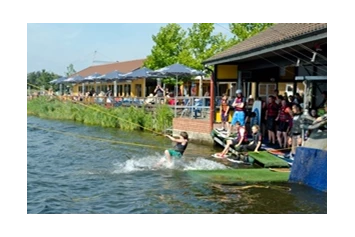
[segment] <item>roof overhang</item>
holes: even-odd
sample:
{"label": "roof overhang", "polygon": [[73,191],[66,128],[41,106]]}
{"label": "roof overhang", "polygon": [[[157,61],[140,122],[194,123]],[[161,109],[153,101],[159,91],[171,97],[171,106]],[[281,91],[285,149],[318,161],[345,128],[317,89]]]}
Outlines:
{"label": "roof overhang", "polygon": [[298,79],[298,81],[303,80],[301,81],[306,80],[312,81],[323,80],[327,80],[327,76],[296,76],[295,78],[296,82]]}
{"label": "roof overhang", "polygon": [[230,56],[218,59],[206,61],[203,62],[205,66],[209,66],[219,64],[238,61],[254,57],[268,53],[278,50],[303,44],[322,39],[327,38],[327,33],[325,30],[325,32],[299,39],[290,39],[279,42],[277,44],[273,44],[266,46],[261,47],[244,52]]}

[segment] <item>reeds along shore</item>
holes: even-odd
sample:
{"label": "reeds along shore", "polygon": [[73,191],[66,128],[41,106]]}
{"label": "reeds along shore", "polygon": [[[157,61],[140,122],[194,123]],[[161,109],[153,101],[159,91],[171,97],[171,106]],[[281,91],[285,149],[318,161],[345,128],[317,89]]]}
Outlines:
{"label": "reeds along shore", "polygon": [[64,102],[56,99],[51,99],[43,97],[38,98],[27,101],[27,114],[49,119],[66,120],[70,120],[79,122],[90,125],[97,125],[105,127],[110,127],[119,128],[125,130],[153,130],[157,132],[162,132],[166,129],[172,127],[173,111],[166,105],[157,106],[155,110],[149,111],[142,107],[141,108],[132,106],[130,107],[116,107],[108,109],[99,105],[86,105],[86,106],[68,101]]}

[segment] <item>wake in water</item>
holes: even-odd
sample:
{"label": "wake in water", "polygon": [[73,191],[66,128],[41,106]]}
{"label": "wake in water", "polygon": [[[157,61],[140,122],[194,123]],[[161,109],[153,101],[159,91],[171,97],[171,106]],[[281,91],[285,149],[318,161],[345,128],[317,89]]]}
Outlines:
{"label": "wake in water", "polygon": [[162,163],[162,165],[158,166],[156,165],[160,160],[165,158],[157,154],[158,155],[138,158],[139,157],[134,157],[130,159],[123,162],[116,162],[114,165],[114,173],[128,173],[140,171],[172,169],[175,170],[213,170],[228,169],[228,167],[222,164],[200,157],[195,158],[191,158],[173,159],[172,165],[167,162]]}

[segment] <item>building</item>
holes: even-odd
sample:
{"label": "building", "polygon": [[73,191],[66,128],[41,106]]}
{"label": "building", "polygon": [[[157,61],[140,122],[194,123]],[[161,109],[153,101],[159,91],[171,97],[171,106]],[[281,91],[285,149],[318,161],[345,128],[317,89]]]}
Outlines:
{"label": "building", "polygon": [[[231,96],[235,95],[235,89],[242,89],[244,95],[256,97],[260,97],[264,100],[277,89],[282,96],[287,92],[287,96],[305,92],[304,99],[311,103],[304,103],[304,107],[318,108],[324,98],[321,94],[327,90],[327,23],[285,23],[283,24],[276,24],[269,28],[232,47],[205,60],[204,64],[214,67],[213,94],[218,96],[222,93],[227,93]],[[298,147],[295,156],[289,180],[291,182],[301,183],[323,191],[327,191],[327,131],[312,132],[304,147]]]}
{"label": "building", "polygon": [[295,79],[304,77],[313,78],[317,78],[317,82],[313,82],[310,98],[313,106],[319,105],[323,98],[320,94],[328,88],[326,83],[327,75],[327,23],[292,23],[290,24],[276,24],[269,28],[211,57],[204,61],[204,65],[213,67],[213,73],[211,85],[211,102],[210,121],[195,121],[182,118],[174,118],[173,124],[173,129],[177,131],[186,129],[186,127],[192,128],[188,131],[199,139],[209,142],[213,142],[209,135],[215,124],[220,118],[218,105],[215,105],[216,98],[225,93],[234,98],[236,89],[242,89],[243,93],[246,97],[252,96],[255,100],[260,96],[264,101],[269,95],[274,94],[274,89],[278,89],[280,94],[292,95],[304,92],[304,85],[302,81]]}
{"label": "building", "polygon": [[[84,77],[91,75],[95,73],[104,74],[109,73],[116,70],[124,74],[138,69],[142,67],[145,59],[138,59],[136,60],[118,62],[106,64],[98,65],[91,66],[80,71],[75,74]],[[149,80],[148,82],[143,78],[139,78],[134,80],[123,80],[117,83],[117,96],[133,96],[142,97],[147,96],[148,91],[156,85],[156,80]],[[95,82],[91,83],[84,83],[84,92],[90,91],[93,87],[96,92],[106,91],[108,86],[113,92],[113,87],[114,83],[112,82],[105,82],[99,83]],[[82,87],[81,83],[73,86],[73,94],[77,94],[78,92],[82,92]]]}
{"label": "building", "polygon": [[284,24],[276,24],[254,36],[224,51],[219,53],[204,61],[204,65],[214,66],[214,79],[215,95],[219,97],[222,93],[226,93],[231,96],[235,96],[236,89],[242,89],[245,96],[261,97],[265,100],[270,94],[273,94],[274,89],[278,89],[280,94],[294,95],[296,93],[302,93],[304,90],[304,84],[294,78],[304,76],[317,76],[324,80],[318,81],[317,85],[314,87],[312,103],[319,105],[321,98],[320,94],[326,89],[327,67],[327,23],[286,23]]}
{"label": "building", "polygon": [[[157,84],[157,80],[155,79],[138,78],[133,80],[127,80],[117,81],[117,96],[122,97],[145,97],[154,91]],[[144,59],[139,59],[135,60],[121,62],[118,62],[100,65],[91,66],[80,71],[74,74],[84,77],[91,75],[95,73],[104,74],[109,73],[116,70],[124,74],[142,68],[144,63]],[[195,96],[204,95],[208,91],[210,91],[210,78],[203,78],[197,77],[190,81],[191,82],[186,82],[178,88],[182,95],[191,95],[195,93]],[[107,91],[107,87],[114,91],[114,83],[113,81],[99,83],[95,82],[89,83],[84,83],[84,85],[81,83],[74,85],[72,90],[73,94],[77,94],[78,92],[82,92],[84,87],[84,92],[90,91],[93,87],[96,92]],[[174,92],[174,85],[163,85],[171,91]],[[200,84],[202,85],[200,88]]]}

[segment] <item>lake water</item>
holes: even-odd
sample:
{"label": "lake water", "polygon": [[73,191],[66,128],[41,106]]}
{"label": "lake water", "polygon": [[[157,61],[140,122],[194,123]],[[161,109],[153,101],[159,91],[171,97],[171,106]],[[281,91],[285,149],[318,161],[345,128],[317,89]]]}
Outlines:
{"label": "lake water", "polygon": [[[214,161],[209,155],[222,149],[204,145],[189,144],[184,160],[178,160],[173,167],[162,167],[156,170],[152,167],[163,157],[163,148],[170,148],[172,144],[169,139],[146,132],[129,132],[116,129],[82,125],[78,123],[63,121],[46,120],[35,117],[27,116],[27,213],[327,213],[327,194],[302,185],[285,183],[260,183],[244,188],[239,184],[222,183],[197,179],[191,174],[192,170],[203,170],[228,169],[229,167]],[[125,144],[113,143],[107,140],[135,143],[154,146],[148,147]],[[100,138],[105,140],[93,140],[88,138]]]}

